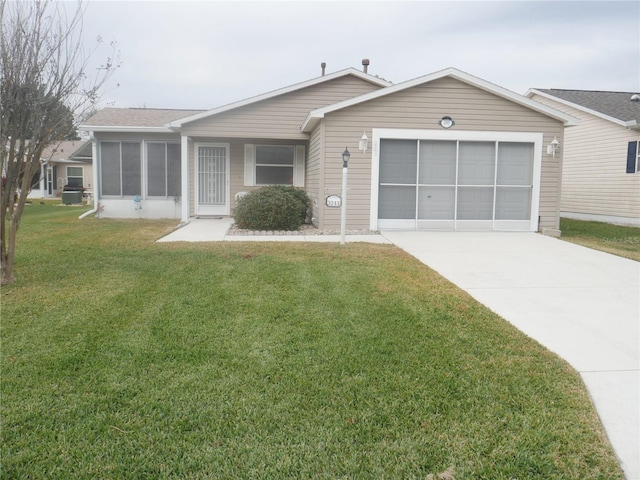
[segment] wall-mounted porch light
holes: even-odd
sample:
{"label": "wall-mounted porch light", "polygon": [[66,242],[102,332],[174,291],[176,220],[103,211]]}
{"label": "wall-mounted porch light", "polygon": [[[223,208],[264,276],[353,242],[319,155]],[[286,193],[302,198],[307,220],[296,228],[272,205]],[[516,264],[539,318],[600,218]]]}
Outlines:
{"label": "wall-mounted porch light", "polygon": [[555,158],[555,154],[560,150],[560,144],[557,138],[557,137],[554,136],[554,138],[547,147],[547,154],[551,154],[553,158]]}
{"label": "wall-mounted porch light", "polygon": [[367,137],[365,132],[363,132],[363,134],[360,140],[359,141],[359,150],[365,152],[367,151],[368,145],[368,137]]}

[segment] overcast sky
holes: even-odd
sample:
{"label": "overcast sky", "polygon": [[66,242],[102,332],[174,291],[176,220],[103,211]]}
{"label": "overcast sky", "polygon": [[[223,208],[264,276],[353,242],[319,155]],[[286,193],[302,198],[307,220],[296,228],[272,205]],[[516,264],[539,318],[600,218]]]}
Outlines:
{"label": "overcast sky", "polygon": [[[327,73],[350,67],[361,69],[362,58],[370,58],[369,73],[397,83],[450,67],[454,67],[523,95],[530,87],[640,92],[640,2],[636,1],[401,1],[312,2],[308,1],[223,2],[219,1],[88,1],[84,18],[84,42],[89,50],[100,35],[104,46],[115,40],[123,62],[111,79],[101,102],[101,106],[209,109],[317,77],[321,74],[320,62],[327,62]],[[91,60],[97,65],[103,62],[108,50],[100,47]]]}

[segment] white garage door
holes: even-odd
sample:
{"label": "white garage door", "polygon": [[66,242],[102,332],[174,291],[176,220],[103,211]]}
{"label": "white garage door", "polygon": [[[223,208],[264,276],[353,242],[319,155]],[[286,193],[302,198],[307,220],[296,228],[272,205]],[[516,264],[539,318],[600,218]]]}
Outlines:
{"label": "white garage door", "polygon": [[534,195],[537,188],[536,182],[535,141],[419,139],[380,138],[377,159],[378,166],[377,193],[377,228],[382,229],[400,228],[446,230],[535,230],[537,226],[537,210],[534,206]]}

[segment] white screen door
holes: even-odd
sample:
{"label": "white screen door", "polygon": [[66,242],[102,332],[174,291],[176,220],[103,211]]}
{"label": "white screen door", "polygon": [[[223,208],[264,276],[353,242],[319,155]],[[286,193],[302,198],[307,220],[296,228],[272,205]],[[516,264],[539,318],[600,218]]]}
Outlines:
{"label": "white screen door", "polygon": [[229,149],[227,145],[200,145],[196,146],[197,162],[196,180],[197,192],[196,213],[200,215],[229,215],[229,178],[228,174],[229,166]]}

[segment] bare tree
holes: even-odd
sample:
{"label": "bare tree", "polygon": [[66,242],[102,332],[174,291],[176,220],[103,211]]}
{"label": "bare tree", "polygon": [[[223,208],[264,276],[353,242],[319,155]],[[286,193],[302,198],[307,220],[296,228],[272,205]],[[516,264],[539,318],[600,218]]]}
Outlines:
{"label": "bare tree", "polygon": [[88,60],[102,41],[99,37],[93,51],[85,52],[82,46],[82,20],[85,9],[80,0],[75,5],[51,0],[34,0],[27,2],[0,0],[0,114],[0,169],[2,173],[0,256],[2,285],[16,281],[13,272],[17,232],[34,176],[40,171],[45,148],[54,146],[75,133],[78,119],[96,106],[102,86],[119,65],[114,42],[110,46],[110,55],[103,64],[93,72],[88,72]]}

